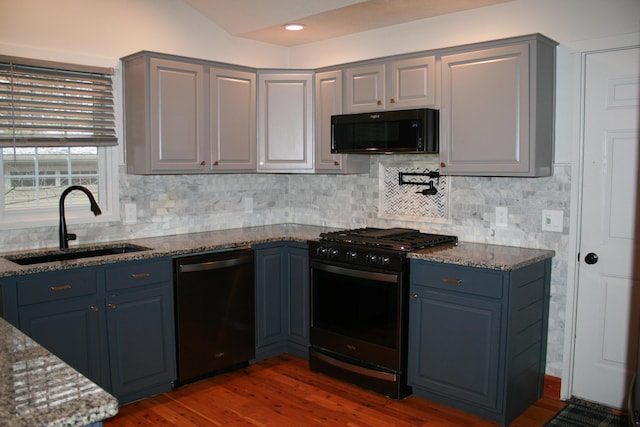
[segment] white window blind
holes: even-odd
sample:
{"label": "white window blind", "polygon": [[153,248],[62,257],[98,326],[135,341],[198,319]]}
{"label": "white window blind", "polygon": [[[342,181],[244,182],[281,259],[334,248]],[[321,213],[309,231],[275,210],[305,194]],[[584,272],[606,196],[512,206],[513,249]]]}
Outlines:
{"label": "white window blind", "polygon": [[0,147],[81,146],[99,146],[118,145],[115,130],[114,107],[111,69],[79,66],[18,58],[0,57]]}

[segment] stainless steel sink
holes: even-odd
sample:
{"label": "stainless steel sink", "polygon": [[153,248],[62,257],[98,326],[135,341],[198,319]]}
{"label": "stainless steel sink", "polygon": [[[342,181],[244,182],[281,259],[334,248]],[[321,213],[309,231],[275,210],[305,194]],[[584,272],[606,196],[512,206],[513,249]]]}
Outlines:
{"label": "stainless steel sink", "polygon": [[23,256],[6,256],[3,258],[20,265],[28,265],[85,258],[129,253],[149,250],[152,248],[129,244],[120,244],[101,247],[96,247],[89,249],[69,249],[41,254],[35,254]]}

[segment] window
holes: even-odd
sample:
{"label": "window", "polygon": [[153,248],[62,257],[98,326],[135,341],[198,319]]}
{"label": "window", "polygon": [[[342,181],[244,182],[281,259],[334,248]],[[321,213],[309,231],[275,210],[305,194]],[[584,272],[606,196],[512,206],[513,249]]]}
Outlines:
{"label": "window", "polygon": [[[64,189],[71,185],[85,185],[93,194],[104,212],[111,210],[117,198],[110,194],[113,190],[113,146],[117,144],[112,81],[113,70],[5,57],[0,56],[0,176],[4,190],[0,199],[0,224],[24,224],[32,218],[39,226],[48,219],[57,221],[59,198]],[[75,192],[66,199],[66,205],[73,213],[73,204],[85,206],[88,199],[83,195],[74,196]]]}

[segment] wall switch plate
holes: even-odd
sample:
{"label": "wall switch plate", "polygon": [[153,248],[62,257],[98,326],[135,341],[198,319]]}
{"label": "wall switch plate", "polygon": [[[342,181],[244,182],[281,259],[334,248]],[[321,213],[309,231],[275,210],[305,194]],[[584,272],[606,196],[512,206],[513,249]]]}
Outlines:
{"label": "wall switch plate", "polygon": [[563,211],[559,210],[542,210],[542,230],[544,231],[563,232]]}
{"label": "wall switch plate", "polygon": [[508,225],[508,208],[503,206],[500,206],[495,208],[495,223],[496,227],[507,227]]}
{"label": "wall switch plate", "polygon": [[127,224],[133,224],[137,222],[137,211],[136,204],[134,203],[126,203],[124,207],[124,223]]}
{"label": "wall switch plate", "polygon": [[253,211],[253,198],[251,197],[245,197],[244,200],[244,212],[247,213],[252,213]]}

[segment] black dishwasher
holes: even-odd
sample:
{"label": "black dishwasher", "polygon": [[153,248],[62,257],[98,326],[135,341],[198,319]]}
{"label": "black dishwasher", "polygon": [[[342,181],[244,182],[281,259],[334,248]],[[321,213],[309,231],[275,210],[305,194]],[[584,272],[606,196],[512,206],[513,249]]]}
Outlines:
{"label": "black dishwasher", "polygon": [[248,361],[255,358],[255,290],[254,257],[252,249],[239,249],[175,258],[174,263],[176,278],[175,282],[176,328],[178,372],[178,385],[187,383],[218,373],[249,365]]}

